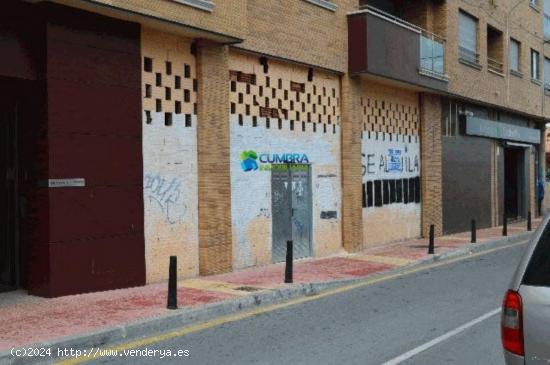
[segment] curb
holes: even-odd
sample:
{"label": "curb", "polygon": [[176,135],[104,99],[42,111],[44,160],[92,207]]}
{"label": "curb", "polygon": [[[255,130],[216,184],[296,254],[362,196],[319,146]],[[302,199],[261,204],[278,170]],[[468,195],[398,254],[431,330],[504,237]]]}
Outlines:
{"label": "curb", "polygon": [[404,266],[358,278],[337,280],[327,282],[298,284],[283,288],[263,290],[251,295],[186,309],[182,309],[157,317],[145,319],[123,325],[116,326],[89,333],[82,335],[62,337],[52,342],[45,342],[27,346],[23,348],[50,348],[53,355],[46,360],[42,357],[13,357],[9,350],[0,352],[0,365],[37,364],[49,364],[59,359],[58,355],[58,349],[87,349],[103,347],[124,341],[140,338],[144,332],[155,333],[165,332],[207,320],[232,314],[256,307],[278,304],[289,300],[318,294],[335,288],[390,275],[399,274],[432,263],[470,255],[474,253],[481,252],[527,240],[535,231],[530,232],[523,232],[513,236],[476,244],[470,245],[425,258]]}

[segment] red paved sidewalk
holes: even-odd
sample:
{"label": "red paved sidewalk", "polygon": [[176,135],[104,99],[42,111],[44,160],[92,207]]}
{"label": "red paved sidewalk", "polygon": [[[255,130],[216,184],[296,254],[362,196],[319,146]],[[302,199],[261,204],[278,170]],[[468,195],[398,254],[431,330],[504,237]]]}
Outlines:
{"label": "red paved sidewalk", "polygon": [[[141,287],[47,299],[29,296],[22,291],[0,294],[0,351],[23,345],[42,342],[51,342],[61,337],[85,333],[166,314],[166,283],[160,283]],[[418,239],[370,248],[359,254],[338,256],[327,258],[301,260],[294,264],[294,283],[326,282],[337,280],[359,278],[409,264],[428,256],[426,239]],[[180,307],[187,308],[252,294],[254,291],[267,290],[283,286],[284,264],[276,264],[265,267],[249,269],[221,275],[179,281],[178,300]],[[436,253],[446,252],[470,244],[470,232],[460,234],[436,238]],[[477,230],[478,244],[501,237],[501,226],[489,229]],[[508,226],[509,236],[526,231],[525,222]],[[540,220],[534,220],[533,229],[539,224]]]}

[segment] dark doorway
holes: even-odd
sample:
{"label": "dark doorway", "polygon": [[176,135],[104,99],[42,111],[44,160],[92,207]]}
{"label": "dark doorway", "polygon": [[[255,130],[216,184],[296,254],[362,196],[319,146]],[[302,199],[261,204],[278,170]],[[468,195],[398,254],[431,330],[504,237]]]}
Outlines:
{"label": "dark doorway", "polygon": [[505,177],[504,190],[504,202],[506,217],[509,219],[517,219],[523,216],[523,196],[524,188],[523,184],[524,170],[524,148],[504,148],[504,173]]}
{"label": "dark doorway", "polygon": [[0,100],[0,291],[12,290],[17,288],[19,284],[19,250],[18,227],[18,160],[18,109],[19,101],[5,92]]}

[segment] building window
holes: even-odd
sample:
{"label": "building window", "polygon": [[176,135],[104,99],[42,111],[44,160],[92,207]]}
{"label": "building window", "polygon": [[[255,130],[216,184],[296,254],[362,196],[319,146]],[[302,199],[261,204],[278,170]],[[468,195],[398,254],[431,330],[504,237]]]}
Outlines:
{"label": "building window", "polygon": [[539,52],[533,49],[531,49],[531,76],[532,80],[540,80],[540,76],[539,63],[540,62],[539,58]]}
{"label": "building window", "polygon": [[462,11],[459,12],[459,58],[464,61],[471,63],[478,64],[479,62],[479,56],[477,52],[478,46],[477,42],[478,32],[478,20],[474,17]]}
{"label": "building window", "polygon": [[442,103],[442,121],[441,129],[443,137],[451,137],[459,135],[459,129],[460,111],[462,107],[458,105],[455,101],[449,100],[444,100]]}
{"label": "building window", "polygon": [[540,7],[539,2],[540,4],[540,0],[529,0],[530,6],[538,10]]}
{"label": "building window", "polygon": [[499,73],[503,73],[504,69],[503,68],[503,36],[501,31],[491,26],[487,26],[487,55],[488,69]]}
{"label": "building window", "polygon": [[544,84],[545,92],[550,92],[550,59],[546,57],[544,59]]}
{"label": "building window", "polygon": [[214,3],[210,0],[172,0],[175,2],[194,7],[203,10],[210,12],[212,12],[214,8]]}
{"label": "building window", "polygon": [[546,0],[544,3],[544,39],[546,40],[550,40],[550,1]]}
{"label": "building window", "polygon": [[509,54],[510,70],[511,71],[520,74],[521,72],[520,64],[520,60],[521,44],[516,40],[512,38],[510,40]]}

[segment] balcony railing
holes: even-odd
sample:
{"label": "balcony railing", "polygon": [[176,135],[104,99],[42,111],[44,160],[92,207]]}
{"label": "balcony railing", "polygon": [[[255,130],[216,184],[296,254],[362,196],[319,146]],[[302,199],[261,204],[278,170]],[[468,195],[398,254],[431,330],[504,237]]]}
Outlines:
{"label": "balcony railing", "polygon": [[460,46],[459,47],[459,59],[466,62],[479,65],[479,54],[467,48]]}
{"label": "balcony railing", "polygon": [[423,31],[420,37],[420,67],[421,71],[434,75],[434,76],[445,77],[445,41],[441,38],[431,33]]}
{"label": "balcony railing", "polygon": [[433,77],[447,79],[445,71],[445,39],[418,26],[377,8],[369,5],[362,5],[360,9],[367,9],[376,14],[390,21],[410,29],[420,35],[420,50],[419,71]]}
{"label": "balcony railing", "polygon": [[546,40],[550,40],[550,15],[546,14],[544,14],[544,39]]}
{"label": "balcony railing", "polygon": [[503,63],[496,60],[488,57],[487,61],[488,63],[488,69],[501,74],[504,72],[504,67]]}
{"label": "balcony railing", "polygon": [[381,77],[385,77],[436,90],[448,90],[448,78],[446,74],[446,44],[444,39],[428,31],[386,12],[371,6],[362,6],[359,10],[348,13],[348,31],[349,51],[348,59],[350,73],[355,74],[369,73]]}

